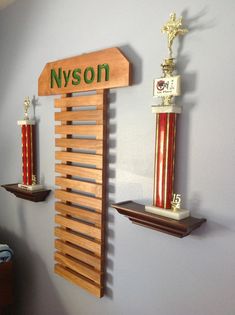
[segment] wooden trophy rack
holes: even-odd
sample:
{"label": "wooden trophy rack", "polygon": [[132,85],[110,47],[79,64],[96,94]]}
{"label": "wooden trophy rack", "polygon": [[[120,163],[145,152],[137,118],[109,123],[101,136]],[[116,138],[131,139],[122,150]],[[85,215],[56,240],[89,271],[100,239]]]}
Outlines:
{"label": "wooden trophy rack", "polygon": [[[39,78],[39,95],[62,94],[61,98],[55,99],[54,106],[56,110],[54,122],[61,122],[55,126],[55,146],[61,150],[55,152],[55,172],[59,174],[55,179],[55,184],[59,187],[55,192],[55,198],[59,200],[55,204],[56,216],[55,239],[55,273],[85,289],[97,297],[102,297],[104,293],[105,233],[106,201],[107,135],[107,112],[108,108],[107,97],[107,89],[130,85],[130,63],[116,47],[53,62],[47,64]],[[91,91],[93,93],[77,93]]]}

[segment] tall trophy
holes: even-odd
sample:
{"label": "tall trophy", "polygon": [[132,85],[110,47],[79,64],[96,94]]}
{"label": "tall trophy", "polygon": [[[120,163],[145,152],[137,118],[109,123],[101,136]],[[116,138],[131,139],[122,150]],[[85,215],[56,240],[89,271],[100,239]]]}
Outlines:
{"label": "tall trophy", "polygon": [[26,97],[24,101],[24,119],[18,121],[18,125],[21,126],[22,148],[22,183],[18,184],[18,187],[26,190],[35,191],[44,189],[42,185],[37,184],[37,176],[36,153],[36,121],[29,118],[29,110],[31,103],[29,97]]}
{"label": "tall trophy", "polygon": [[160,97],[162,101],[160,105],[152,105],[152,111],[156,116],[155,158],[154,181],[153,206],[145,206],[145,210],[152,213],[177,220],[187,218],[190,214],[189,210],[181,209],[181,194],[174,194],[174,188],[173,184],[174,180],[175,143],[176,135],[176,123],[177,117],[182,111],[181,106],[175,104],[175,97],[180,95],[180,75],[175,74],[175,64],[172,49],[173,41],[177,36],[181,36],[188,32],[188,29],[182,27],[182,17],[177,19],[175,13],[170,14],[169,21],[162,27],[161,31],[167,34],[168,48],[169,56],[161,65],[163,74],[161,78],[154,80],[153,93],[153,97]]}

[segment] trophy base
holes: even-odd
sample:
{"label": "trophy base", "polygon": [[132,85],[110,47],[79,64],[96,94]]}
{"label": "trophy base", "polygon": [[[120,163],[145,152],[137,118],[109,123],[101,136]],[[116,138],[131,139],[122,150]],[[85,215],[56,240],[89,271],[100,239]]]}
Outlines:
{"label": "trophy base", "polygon": [[18,184],[18,187],[25,190],[34,191],[39,191],[44,189],[43,185],[37,185],[39,184],[34,185],[30,185]]}
{"label": "trophy base", "polygon": [[35,120],[31,120],[27,119],[29,120],[21,120],[17,121],[17,124],[21,126],[24,125],[35,125],[36,121],[35,123]]}
{"label": "trophy base", "polygon": [[182,111],[182,107],[180,106],[178,106],[174,104],[170,105],[152,105],[152,113],[173,113],[180,114]]}
{"label": "trophy base", "polygon": [[171,209],[166,209],[153,206],[145,206],[145,210],[146,212],[150,212],[160,216],[162,216],[176,220],[181,220],[186,218],[190,216],[190,211],[185,209],[180,209],[176,211],[174,211]]}

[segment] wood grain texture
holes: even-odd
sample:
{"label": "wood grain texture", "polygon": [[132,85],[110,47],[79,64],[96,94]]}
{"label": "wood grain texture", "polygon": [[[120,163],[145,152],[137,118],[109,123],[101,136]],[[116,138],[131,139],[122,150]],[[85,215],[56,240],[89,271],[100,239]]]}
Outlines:
{"label": "wood grain texture", "polygon": [[69,135],[88,136],[93,136],[98,140],[102,140],[103,138],[103,125],[67,125],[63,126],[59,125],[56,125],[55,128],[55,132],[56,134],[65,135]]}
{"label": "wood grain texture", "polygon": [[95,180],[96,183],[102,183],[102,170],[83,167],[74,166],[62,164],[56,164],[55,167],[55,172],[65,175],[77,176],[86,179],[91,179]]}
{"label": "wood grain texture", "polygon": [[90,251],[100,257],[101,257],[101,244],[99,241],[88,239],[90,238],[85,238],[85,237],[71,231],[68,231],[62,228],[58,227],[56,227],[55,230],[55,236],[65,241],[71,242],[73,244],[81,247],[89,251]]}
{"label": "wood grain texture", "polygon": [[55,252],[54,257],[56,261],[62,265],[63,265],[84,276],[100,285],[101,279],[101,273],[93,268],[88,266],[83,263],[72,257],[59,252]]}
{"label": "wood grain texture", "polygon": [[91,266],[97,270],[100,271],[101,269],[101,258],[80,248],[79,247],[69,243],[63,242],[62,240],[56,239],[55,242],[55,248],[59,251],[63,253],[71,256]]}
{"label": "wood grain texture", "polygon": [[68,201],[70,202],[79,204],[81,206],[97,210],[99,212],[103,211],[102,210],[102,200],[98,198],[90,197],[75,193],[73,193],[57,189],[55,191],[55,198],[62,200]]}
{"label": "wood grain texture", "polygon": [[54,116],[55,117],[55,121],[93,121],[97,123],[98,124],[102,124],[103,122],[103,111],[101,110],[81,110],[79,111],[70,111],[56,112]]}
{"label": "wood grain texture", "polygon": [[102,185],[100,184],[96,184],[88,182],[70,179],[65,178],[61,177],[56,177],[55,182],[56,185],[65,188],[70,188],[76,190],[82,191],[88,193],[93,194],[95,197],[100,198],[102,197]]}
{"label": "wood grain texture", "polygon": [[73,271],[61,265],[57,264],[56,264],[54,269],[55,273],[59,275],[69,281],[77,285],[86,290],[97,297],[99,297],[99,298],[103,296],[103,290],[102,286],[99,286],[93,282],[91,281],[87,281],[90,279],[85,278]]}
{"label": "wood grain texture", "polygon": [[[94,284],[99,285],[99,295],[103,294],[104,270],[104,240],[106,195],[105,191],[106,183],[105,179],[106,175],[106,143],[107,139],[106,128],[107,111],[106,96],[106,92],[102,90],[91,96],[85,96],[71,97],[65,96],[55,101],[55,108],[61,108],[60,112],[55,113],[55,120],[61,120],[61,125],[55,126],[55,133],[61,136],[55,139],[55,146],[60,147],[64,151],[56,151],[55,158],[62,162],[55,165],[55,171],[63,175],[55,177],[55,184],[61,188],[55,190],[55,198],[62,200],[55,203],[55,209],[59,214],[55,215],[55,222],[57,226],[55,229],[55,235],[58,239],[54,242],[57,252],[55,253],[56,269],[61,268],[61,275],[65,278],[74,279],[84,286]],[[85,110],[73,111],[73,107],[82,107],[86,106]],[[91,111],[86,105],[92,106]],[[78,163],[78,165],[70,165],[73,163]],[[99,109],[94,111],[94,106]],[[82,153],[83,149],[87,153]]]}
{"label": "wood grain texture", "polygon": [[84,139],[55,139],[55,146],[57,147],[66,148],[70,148],[84,150],[88,150],[95,151],[96,154],[102,154],[103,152],[102,140]]}
{"label": "wood grain texture", "polygon": [[103,165],[103,159],[102,155],[93,154],[89,154],[72,152],[62,152],[59,151],[55,152],[55,158],[56,160],[60,160],[64,162],[72,162],[90,165],[94,165],[97,168],[102,169]]}
{"label": "wood grain texture", "polygon": [[[55,144],[64,150],[55,153],[56,160],[62,163],[55,165],[55,171],[64,176],[56,178],[56,184],[62,188],[55,191],[55,197],[62,201],[55,204],[55,209],[60,213],[55,219],[59,227],[55,227],[55,236],[60,239],[55,241],[55,246],[58,251],[55,255],[56,264],[55,273],[85,289],[92,294],[98,297],[102,297],[104,292],[104,275],[105,240],[106,192],[107,136],[107,93],[105,89],[130,85],[131,78],[130,63],[117,47],[52,62],[46,64],[38,80],[38,95],[64,94],[61,99],[56,99],[54,103],[55,108],[61,112],[55,112],[54,119],[61,124],[55,126],[55,134],[60,135],[60,139],[55,139]],[[71,96],[75,92],[84,92],[92,90],[96,92],[89,95]],[[78,150],[94,150],[95,154],[79,153]],[[94,194],[95,197],[90,197],[84,194]],[[96,183],[88,183],[94,179]],[[88,211],[89,207],[95,211]],[[87,224],[87,222],[94,223],[94,225]],[[102,188],[96,184],[102,184]],[[75,189],[80,193],[74,193]],[[87,235],[92,235],[93,239]],[[94,240],[94,236],[99,238]],[[77,176],[82,178],[73,178]]]}
{"label": "wood grain texture", "polygon": [[92,106],[96,106],[96,109],[103,109],[104,99],[104,95],[102,94],[96,94],[92,95],[81,95],[77,97],[72,97],[60,99],[55,99],[54,106],[56,108],[68,108]]}
{"label": "wood grain texture", "polygon": [[62,215],[56,215],[55,218],[55,223],[65,228],[69,228],[69,229],[79,233],[84,234],[90,237],[94,238],[98,240],[101,240],[101,229],[88,224],[83,223],[73,219],[74,218],[69,218]]}
{"label": "wood grain texture", "polygon": [[[113,47],[103,50],[61,60],[54,61],[46,64],[38,80],[38,96],[47,95],[52,95],[77,92],[114,88],[115,87],[121,87],[130,85],[131,79],[131,64],[118,48]],[[59,67],[68,73],[69,69],[72,73],[75,68],[81,68],[81,82],[77,85],[73,85],[71,79],[65,86],[64,81],[61,87],[55,86],[51,88],[51,68],[58,72]],[[109,80],[105,81],[103,77],[100,82],[97,79],[97,66],[108,63],[110,71]],[[92,83],[86,84],[83,79],[84,70],[88,67],[92,67],[95,71],[95,78]]]}
{"label": "wood grain texture", "polygon": [[101,225],[101,213],[96,212],[83,209],[80,208],[73,205],[73,206],[60,202],[56,202],[55,205],[55,210],[59,212],[64,215],[68,215],[76,217],[81,220],[83,220],[93,224],[100,227]]}

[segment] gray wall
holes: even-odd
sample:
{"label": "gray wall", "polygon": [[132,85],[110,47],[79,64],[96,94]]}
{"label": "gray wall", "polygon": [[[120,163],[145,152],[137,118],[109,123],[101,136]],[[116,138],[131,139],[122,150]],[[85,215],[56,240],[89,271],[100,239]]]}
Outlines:
{"label": "gray wall", "polygon": [[183,239],[179,239],[131,224],[127,219],[109,208],[108,215],[107,294],[100,300],[55,275],[53,271],[53,258],[54,198],[52,193],[46,202],[37,204],[18,199],[1,189],[0,194],[0,230],[1,240],[10,244],[15,251],[17,290],[17,314],[28,315],[72,315],[76,314],[87,315],[154,315],[235,315],[235,270],[234,193],[235,181],[234,66],[235,46],[233,42],[235,27],[235,2],[231,0],[224,1],[182,0],[170,1],[150,0],[108,1],[18,0],[0,13],[0,184],[21,181],[21,155],[20,132],[17,122],[23,115],[23,100],[26,95],[37,99],[36,116],[39,121],[39,148],[40,176],[43,183],[54,190],[54,146],[53,97],[37,97],[37,80],[46,62],[118,45],[133,63],[134,73],[134,86],[111,91],[110,118],[111,129],[110,168],[110,201],[121,201],[129,199],[144,203],[151,203],[152,194],[155,120],[151,112],[152,96],[152,79],[161,75],[160,63],[167,54],[165,37],[159,31],[173,9],[184,18],[191,31],[181,41],[175,44],[174,51],[178,53],[178,68],[183,77],[183,96],[176,101],[184,106],[183,114],[179,117],[176,172],[176,191],[182,194],[184,207],[190,209],[193,215],[207,218],[209,222],[190,236]]}

